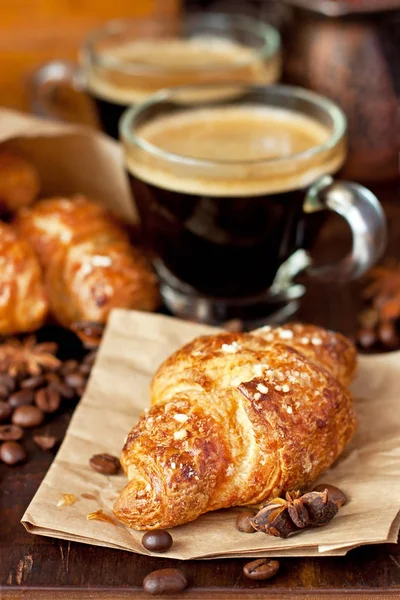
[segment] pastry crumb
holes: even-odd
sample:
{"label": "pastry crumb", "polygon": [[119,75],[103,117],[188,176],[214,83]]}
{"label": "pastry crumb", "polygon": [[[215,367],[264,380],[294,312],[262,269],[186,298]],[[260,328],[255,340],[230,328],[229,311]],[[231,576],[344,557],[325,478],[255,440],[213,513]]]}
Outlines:
{"label": "pastry crumb", "polygon": [[58,502],[57,503],[57,507],[65,506],[69,506],[75,503],[77,500],[76,496],[73,494],[62,494],[62,495]]}

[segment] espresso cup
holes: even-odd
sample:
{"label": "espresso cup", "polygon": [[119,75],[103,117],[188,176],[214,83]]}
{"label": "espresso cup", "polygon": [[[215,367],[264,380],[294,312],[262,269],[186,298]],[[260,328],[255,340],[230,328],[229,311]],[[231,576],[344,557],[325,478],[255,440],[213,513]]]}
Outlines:
{"label": "espresso cup", "polygon": [[[159,92],[143,104],[126,112],[120,122],[120,135],[123,143],[126,167],[140,216],[143,238],[160,279],[162,295],[167,306],[177,316],[213,323],[238,318],[248,321],[269,317],[278,320],[293,311],[305,288],[293,279],[304,270],[312,277],[328,281],[344,281],[359,277],[378,260],[384,250],[386,239],[385,217],[377,198],[366,188],[352,182],[334,180],[333,176],[342,166],[346,156],[346,119],[339,107],[324,97],[301,88],[286,86],[223,85],[218,88],[198,85]],[[338,263],[315,267],[306,249],[307,214],[323,210],[335,211],[346,220],[353,233],[352,251]]]}
{"label": "espresso cup", "polygon": [[60,61],[45,64],[35,75],[33,81],[33,104],[35,112],[42,115],[63,116],[57,102],[58,91],[70,86],[77,90],[85,91],[94,103],[102,129],[111,136],[118,138],[118,121],[126,108],[143,101],[155,92],[163,88],[195,83],[209,83],[229,81],[251,83],[272,83],[279,79],[281,69],[279,33],[273,27],[249,17],[215,13],[211,14],[195,14],[173,19],[123,20],[111,21],[89,37],[80,52],[80,67]]}

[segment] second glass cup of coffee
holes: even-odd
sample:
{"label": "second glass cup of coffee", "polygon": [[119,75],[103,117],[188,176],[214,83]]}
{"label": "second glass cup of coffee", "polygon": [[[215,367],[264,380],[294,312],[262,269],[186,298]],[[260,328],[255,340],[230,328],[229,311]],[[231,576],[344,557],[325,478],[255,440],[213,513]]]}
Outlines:
{"label": "second glass cup of coffee", "polygon": [[[386,226],[384,214],[376,196],[359,184],[332,179],[346,158],[346,117],[332,101],[306,90],[284,85],[259,86],[230,84],[217,87],[200,85],[162,91],[141,105],[125,112],[120,124],[126,166],[139,212],[144,241],[160,278],[162,296],[167,307],[178,316],[213,323],[239,318],[250,323],[269,316],[276,319],[288,315],[305,288],[294,283],[293,278],[303,270],[312,277],[332,281],[341,281],[359,277],[379,259],[386,244]],[[347,221],[353,236],[352,252],[337,263],[315,268],[307,251],[306,228],[307,214],[322,210],[335,211]]]}
{"label": "second glass cup of coffee", "polygon": [[160,89],[191,83],[238,82],[269,84],[278,80],[281,72],[280,41],[279,32],[269,25],[246,16],[213,13],[209,14],[195,14],[168,19],[154,18],[145,20],[123,19],[109,22],[102,28],[90,35],[80,52],[81,68],[62,61],[49,63],[36,72],[33,82],[34,110],[43,115],[61,116],[56,104],[57,91],[66,85],[85,92],[94,101],[101,126],[106,133],[117,138],[119,117],[127,107],[141,102]]}

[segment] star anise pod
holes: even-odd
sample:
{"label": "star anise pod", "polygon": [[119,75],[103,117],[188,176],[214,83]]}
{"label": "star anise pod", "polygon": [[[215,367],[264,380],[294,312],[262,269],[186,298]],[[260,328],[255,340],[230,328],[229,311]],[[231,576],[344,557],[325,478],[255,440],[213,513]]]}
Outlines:
{"label": "star anise pod", "polygon": [[250,520],[252,525],[257,531],[261,531],[277,537],[286,538],[293,533],[297,532],[309,526],[322,526],[328,524],[337,513],[339,509],[339,504],[328,497],[328,489],[321,492],[314,491],[303,495],[298,491],[285,493],[285,498],[276,498],[271,501],[256,514],[254,518]]}
{"label": "star anise pod", "polygon": [[74,333],[79,337],[83,344],[85,348],[92,349],[98,348],[101,342],[102,336],[104,332],[104,325],[100,323],[86,321],[88,322],[76,322],[72,324],[71,328]]}
{"label": "star anise pod", "polygon": [[299,530],[299,527],[295,524],[290,515],[288,509],[289,503],[286,499],[280,498],[275,498],[260,510],[250,522],[255,529],[276,537],[286,538],[291,534]]}
{"label": "star anise pod", "polygon": [[322,492],[315,491],[302,495],[302,502],[308,512],[309,518],[309,525],[316,527],[320,527],[329,523],[337,513],[342,504],[336,500],[329,498],[328,489],[326,489]]}
{"label": "star anise pod", "polygon": [[55,370],[61,365],[61,361],[56,358],[57,344],[50,342],[37,343],[36,336],[30,336],[21,341],[15,338],[11,338],[0,345],[0,372],[8,374],[13,377],[21,375],[28,375],[35,376],[40,374],[45,370]]}

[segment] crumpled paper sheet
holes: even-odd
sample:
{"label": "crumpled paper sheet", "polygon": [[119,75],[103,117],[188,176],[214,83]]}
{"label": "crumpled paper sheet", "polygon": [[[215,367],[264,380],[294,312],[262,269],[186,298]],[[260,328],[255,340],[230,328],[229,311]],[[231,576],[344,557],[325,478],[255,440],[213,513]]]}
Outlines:
{"label": "crumpled paper sheet", "polygon": [[[196,336],[214,332],[213,328],[159,315],[131,311],[115,310],[111,315],[87,389],[74,414],[64,441],[54,461],[21,521],[30,533],[150,554],[140,543],[143,533],[131,530],[115,520],[115,524],[86,519],[88,514],[100,509],[112,517],[112,503],[126,483],[125,475],[107,476],[92,471],[87,461],[94,454],[104,452],[119,455],[126,436],[144,408],[149,405],[149,384],[156,369],[169,354]],[[174,546],[162,556],[179,559],[261,556],[305,556],[342,555],[352,548],[364,544],[396,542],[400,523],[396,516],[400,508],[400,351],[394,353],[360,357],[359,373],[353,387],[359,426],[354,439],[334,466],[322,476],[321,481],[334,484],[345,491],[349,501],[327,527],[307,530],[285,540],[258,533],[247,535],[236,531],[235,522],[238,509],[223,510],[203,515],[196,521],[173,529]],[[74,494],[77,500],[73,505],[56,507],[63,493]]]}
{"label": "crumpled paper sheet", "polygon": [[134,222],[137,218],[137,212],[130,193],[128,181],[124,169],[122,150],[118,143],[105,135],[85,126],[65,124],[28,115],[0,107],[0,150],[12,151],[26,158],[36,166],[40,174],[41,184],[40,197],[58,196],[82,193],[99,202],[108,208],[117,212],[127,221]]}

